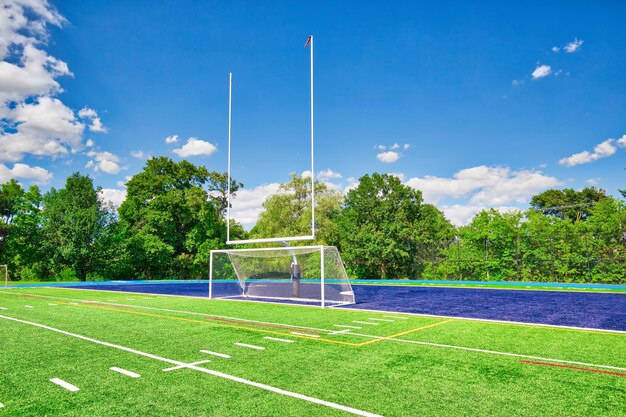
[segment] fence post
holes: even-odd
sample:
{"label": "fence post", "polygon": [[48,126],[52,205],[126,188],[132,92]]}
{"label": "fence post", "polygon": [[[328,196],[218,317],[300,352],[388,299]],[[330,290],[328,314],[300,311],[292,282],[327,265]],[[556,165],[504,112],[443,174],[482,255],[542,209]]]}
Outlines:
{"label": "fence post", "polygon": [[486,276],[488,282],[489,280],[489,253],[488,251],[489,239],[487,235],[485,238],[485,262]]}
{"label": "fence post", "polygon": [[592,280],[591,267],[590,262],[589,251],[588,238],[588,234],[585,234],[585,241],[586,255],[587,267],[588,273],[588,277],[590,281]]}

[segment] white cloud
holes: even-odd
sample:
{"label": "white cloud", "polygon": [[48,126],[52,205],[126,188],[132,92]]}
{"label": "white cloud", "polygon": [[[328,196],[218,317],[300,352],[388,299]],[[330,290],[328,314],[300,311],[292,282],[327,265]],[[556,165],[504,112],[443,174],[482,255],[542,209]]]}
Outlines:
{"label": "white cloud", "polygon": [[172,150],[175,154],[182,158],[185,158],[191,156],[195,156],[204,155],[209,156],[217,151],[217,147],[213,144],[194,137],[190,137],[187,141],[185,145],[180,148]]}
{"label": "white cloud", "polygon": [[94,158],[89,161],[85,167],[88,168],[92,168],[96,171],[100,171],[109,174],[116,174],[120,172],[121,168],[119,164],[120,158],[110,152],[102,152],[90,151],[85,154],[89,157]]}
{"label": "white cloud", "polygon": [[8,109],[4,112],[4,118],[9,119],[16,130],[0,131],[0,161],[20,161],[26,153],[38,156],[56,157],[68,153],[68,147],[73,148],[80,146],[84,125],[75,118],[74,113],[59,100],[51,97],[41,96],[37,101],[17,104],[14,108]]}
{"label": "white cloud", "polygon": [[335,179],[342,178],[342,174],[335,172],[330,169],[325,169],[327,170],[323,170],[318,173],[318,178],[323,179]]}
{"label": "white cloud", "polygon": [[533,79],[539,79],[547,76],[550,75],[551,71],[551,67],[548,65],[538,65],[535,70],[531,73]]}
{"label": "white cloud", "polygon": [[386,151],[388,152],[383,152],[376,155],[377,159],[381,162],[386,163],[394,163],[400,159],[401,155],[400,153],[393,151]]}
{"label": "white cloud", "polygon": [[556,46],[555,46],[551,48],[552,52],[557,53],[560,51],[560,48]]}
{"label": "white cloud", "polygon": [[396,150],[400,148],[400,145],[398,143],[394,143],[393,145],[388,148],[391,150]]}
{"label": "white cloud", "polygon": [[571,167],[572,166],[589,163],[613,155],[617,150],[617,146],[622,147],[626,147],[626,135],[618,140],[612,139],[608,139],[595,146],[593,152],[585,151],[573,154],[568,157],[563,158],[558,161],[560,165]]}
{"label": "white cloud", "polygon": [[584,42],[583,40],[575,39],[575,40],[567,44],[564,48],[564,50],[568,53],[573,53],[577,51],[581,47]]}
{"label": "white cloud", "polygon": [[106,204],[112,204],[115,208],[119,208],[119,207],[124,201],[126,197],[126,189],[101,189],[98,196],[100,201]]}
{"label": "white cloud", "polygon": [[[94,109],[86,107],[77,112],[67,106],[56,96],[64,91],[58,81],[59,77],[74,77],[66,63],[48,54],[45,48],[49,35],[49,26],[61,26],[67,21],[45,0],[0,0],[0,162],[18,162],[27,155],[52,158],[78,153],[83,147],[82,142],[86,128],[93,132],[106,132],[105,127]],[[108,162],[103,162],[101,169],[111,171],[116,169]],[[46,179],[46,175],[40,171],[31,171],[30,174]],[[93,147],[93,140],[88,140],[85,147]],[[16,164],[15,167],[26,166]]]}
{"label": "white cloud", "polygon": [[170,144],[177,143],[178,141],[178,135],[171,135],[167,137],[164,140],[166,144]]}
{"label": "white cloud", "polygon": [[88,127],[90,131],[98,133],[106,133],[107,129],[103,125],[100,118],[95,110],[88,108],[83,108],[78,112],[78,116],[83,119],[90,123]]}
{"label": "white cloud", "polygon": [[592,178],[585,180],[586,184],[587,184],[591,186],[595,186],[598,185],[599,182],[598,179]]}
{"label": "white cloud", "polygon": [[144,159],[148,157],[148,156],[144,151],[140,150],[135,150],[137,151],[131,151],[130,154],[133,158],[140,159]]}
{"label": "white cloud", "polygon": [[237,196],[232,202],[231,217],[241,223],[247,229],[251,228],[256,223],[263,208],[263,202],[271,195],[279,192],[280,184],[275,183],[261,185],[252,189],[242,189],[237,192]]}
{"label": "white cloud", "polygon": [[491,207],[509,204],[514,202],[519,203],[527,202],[532,196],[551,187],[559,185],[560,181],[553,177],[546,176],[539,171],[524,170],[514,171],[507,167],[497,167],[479,166],[460,170],[450,178],[446,178],[430,176],[410,178],[405,184],[421,191],[426,202],[436,204],[444,199],[454,199],[470,197],[469,203],[476,206],[483,205]]}
{"label": "white cloud", "polygon": [[408,150],[409,149],[411,145],[409,144],[404,144],[403,147],[404,150]]}
{"label": "white cloud", "polygon": [[387,148],[387,146],[383,145],[378,145],[374,148],[380,151],[385,151]]}
{"label": "white cloud", "polygon": [[90,148],[94,146],[95,144],[93,140],[92,139],[88,139],[85,144],[86,147]]}
{"label": "white cloud", "polygon": [[52,173],[41,167],[37,166],[32,167],[22,163],[15,163],[12,168],[8,168],[5,164],[0,163],[0,183],[4,183],[14,178],[28,179],[33,180],[38,183],[45,184],[49,182],[53,177]]}
{"label": "white cloud", "polygon": [[468,205],[454,204],[456,205],[444,206],[441,209],[447,218],[455,225],[465,225],[469,224],[474,216],[480,211],[492,208],[503,213],[520,211],[519,208],[507,206],[493,207],[488,207],[480,205]]}

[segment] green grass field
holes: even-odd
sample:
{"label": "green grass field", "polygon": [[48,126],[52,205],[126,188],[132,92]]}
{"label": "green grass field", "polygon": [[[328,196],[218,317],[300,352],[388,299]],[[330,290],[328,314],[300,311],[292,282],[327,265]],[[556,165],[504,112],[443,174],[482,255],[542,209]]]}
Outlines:
{"label": "green grass field", "polygon": [[[88,415],[93,416],[336,416],[346,415],[425,416],[493,415],[508,416],[564,415],[571,416],[626,416],[626,334],[397,314],[246,302],[46,288],[0,290],[0,416]],[[80,389],[75,393],[49,381],[56,377]],[[141,375],[137,379],[109,369],[115,367]],[[200,350],[229,356],[217,356]]]}

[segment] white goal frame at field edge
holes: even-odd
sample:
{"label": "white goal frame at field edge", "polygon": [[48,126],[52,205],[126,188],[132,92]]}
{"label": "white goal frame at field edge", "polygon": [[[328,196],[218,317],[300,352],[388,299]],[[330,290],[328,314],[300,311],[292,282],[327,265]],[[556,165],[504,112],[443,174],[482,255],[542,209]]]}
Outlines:
{"label": "white goal frame at field edge", "polygon": [[231,146],[232,124],[232,84],[233,80],[232,71],[229,76],[229,99],[228,122],[228,155],[227,172],[228,176],[227,181],[227,209],[226,213],[227,235],[227,244],[235,245],[236,244],[261,243],[294,241],[311,240],[315,240],[315,194],[314,185],[315,181],[314,160],[314,87],[313,59],[314,55],[313,44],[313,36],[310,34],[304,47],[310,46],[310,133],[311,165],[310,172],[311,194],[311,234],[304,236],[295,236],[266,238],[237,240],[231,240],[230,233],[231,207]]}
{"label": "white goal frame at field edge", "polygon": [[324,267],[325,258],[324,251],[326,247],[324,246],[299,246],[295,247],[284,247],[262,248],[231,249],[219,250],[210,250],[209,275],[209,300],[213,300],[213,255],[216,253],[235,253],[261,251],[285,251],[287,252],[296,249],[304,250],[311,249],[319,250],[320,254],[320,286],[321,296],[320,305],[322,308],[326,308],[325,287],[325,265]]}

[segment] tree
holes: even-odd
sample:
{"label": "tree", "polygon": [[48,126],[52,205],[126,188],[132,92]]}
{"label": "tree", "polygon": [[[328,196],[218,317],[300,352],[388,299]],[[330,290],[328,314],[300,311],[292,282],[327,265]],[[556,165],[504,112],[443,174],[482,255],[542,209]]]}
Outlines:
{"label": "tree", "polygon": [[[213,202],[218,212],[223,216],[225,213],[228,206],[228,172],[221,173],[214,171],[208,172],[208,185],[209,197]],[[243,187],[243,184],[231,178],[230,189],[231,200],[235,198],[238,190]]]}
{"label": "tree", "polygon": [[44,196],[42,216],[44,244],[49,255],[53,261],[56,269],[71,268],[79,280],[85,280],[88,273],[93,271],[96,255],[95,248],[97,239],[105,226],[106,211],[98,199],[99,189],[94,187],[92,179],[76,172],[66,179],[65,188],[57,190],[53,188]]}
{"label": "tree", "polygon": [[[263,210],[256,224],[249,233],[251,238],[298,236],[311,234],[311,195],[310,178],[304,177],[292,172],[290,176],[290,181],[281,185],[278,193],[268,197],[263,204]],[[337,238],[336,225],[335,221],[340,211],[342,196],[339,192],[331,189],[325,184],[315,181],[315,216],[316,244],[336,245]]]}
{"label": "tree", "polygon": [[580,191],[569,188],[561,190],[551,189],[532,197],[531,202],[532,207],[548,215],[552,215],[561,219],[568,219],[572,221],[585,220],[591,215],[593,205],[599,201],[607,198],[606,191],[595,187],[586,187]]}
{"label": "tree", "polygon": [[204,187],[214,187],[223,174],[211,173],[204,167],[194,165],[187,161],[176,162],[166,157],[156,157],[148,160],[142,172],[132,177],[127,183],[127,198],[118,210],[121,222],[128,235],[128,248],[132,269],[136,275],[151,278],[174,276],[185,278],[205,274],[208,269],[208,251],[224,246],[226,229],[217,207],[221,201],[209,198],[209,193]]}
{"label": "tree", "polygon": [[419,222],[422,216],[422,193],[404,185],[393,175],[375,173],[361,177],[359,185],[348,192],[341,212],[338,219],[338,225],[342,255],[352,273],[360,277],[379,278],[394,278],[410,276],[417,251],[419,236]]}

